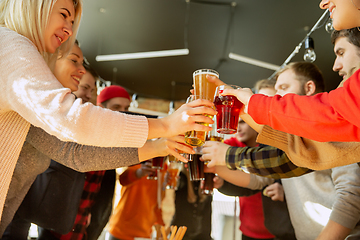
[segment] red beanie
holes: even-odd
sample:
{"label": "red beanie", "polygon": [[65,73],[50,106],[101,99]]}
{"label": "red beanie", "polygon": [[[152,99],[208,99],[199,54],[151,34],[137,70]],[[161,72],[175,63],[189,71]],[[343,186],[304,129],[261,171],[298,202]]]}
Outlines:
{"label": "red beanie", "polygon": [[129,94],[123,87],[115,85],[110,85],[112,86],[106,87],[104,88],[97,97],[97,105],[98,105],[103,102],[116,97],[128,98],[131,101],[130,95]]}

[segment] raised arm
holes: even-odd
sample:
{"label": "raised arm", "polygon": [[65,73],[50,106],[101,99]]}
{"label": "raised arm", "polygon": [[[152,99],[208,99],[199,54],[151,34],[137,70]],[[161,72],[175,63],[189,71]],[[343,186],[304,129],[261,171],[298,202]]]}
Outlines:
{"label": "raised arm", "polygon": [[318,170],[323,170],[359,162],[360,143],[356,142],[319,142],[298,136],[285,133],[274,129],[268,126],[264,126],[262,130],[259,134],[257,140],[260,143],[270,145],[278,148],[284,151],[288,157],[296,166]]}
{"label": "raised arm", "polygon": [[360,113],[359,109],[360,101],[360,85],[359,83],[360,73],[359,69],[345,82],[343,87],[338,88],[328,93],[320,93],[313,96],[301,96],[293,94],[288,94],[283,97],[277,95],[272,97],[256,94],[251,97],[248,106],[248,112],[257,123],[271,126],[275,129],[319,141],[323,142],[336,141],[349,142],[356,141],[360,141]]}
{"label": "raised arm", "polygon": [[226,166],[230,169],[234,170],[237,169],[244,170],[257,175],[276,179],[294,177],[303,175],[312,172],[310,169],[298,167],[291,162],[283,151],[271,146],[261,145],[258,147],[243,147],[245,148],[238,147],[234,147],[218,142],[206,142],[203,148],[203,160],[208,160],[212,161],[207,165],[211,167],[219,165]]}
{"label": "raised arm", "polygon": [[45,132],[43,129],[31,126],[27,136],[27,142],[37,149],[40,152],[52,159],[68,167],[81,172],[112,169],[131,165],[139,163],[138,150],[137,148],[106,148],[82,145],[72,142],[64,142],[53,136]]}

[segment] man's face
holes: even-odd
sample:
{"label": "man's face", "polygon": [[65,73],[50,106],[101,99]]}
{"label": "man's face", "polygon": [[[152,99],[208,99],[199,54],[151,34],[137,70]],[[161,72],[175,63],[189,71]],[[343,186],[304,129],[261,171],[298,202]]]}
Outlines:
{"label": "man's face", "polygon": [[350,77],[360,66],[360,51],[358,47],[352,44],[348,41],[346,37],[341,37],[336,40],[334,47],[334,52],[336,56],[333,67],[333,71],[338,72],[338,73],[343,79],[344,80]]}
{"label": "man's face", "polygon": [[241,119],[239,119],[237,136],[238,140],[242,142],[251,147],[254,147],[256,144],[257,132],[253,129],[245,122]]}
{"label": "man's face", "polygon": [[77,97],[82,99],[84,103],[87,102],[91,101],[92,93],[96,90],[95,79],[89,72],[86,72],[82,77],[80,80],[79,86],[77,91],[73,93],[77,96]]}
{"label": "man's face", "polygon": [[111,99],[106,103],[106,108],[115,111],[128,111],[128,110],[130,106],[130,100],[127,98],[120,97],[116,97]]}
{"label": "man's face", "polygon": [[278,77],[275,86],[276,94],[283,96],[288,93],[292,93],[300,95],[305,95],[305,90],[303,85],[301,81],[297,80],[296,76],[293,70],[292,69],[288,69],[281,73]]}

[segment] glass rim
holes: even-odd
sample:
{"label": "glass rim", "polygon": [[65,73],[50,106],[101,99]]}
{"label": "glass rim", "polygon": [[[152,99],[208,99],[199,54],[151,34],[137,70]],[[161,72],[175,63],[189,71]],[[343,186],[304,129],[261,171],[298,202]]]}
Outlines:
{"label": "glass rim", "polygon": [[210,69],[199,69],[193,72],[193,77],[195,77],[197,75],[203,74],[205,73],[210,75],[214,75],[218,77],[219,79],[219,73],[217,71]]}

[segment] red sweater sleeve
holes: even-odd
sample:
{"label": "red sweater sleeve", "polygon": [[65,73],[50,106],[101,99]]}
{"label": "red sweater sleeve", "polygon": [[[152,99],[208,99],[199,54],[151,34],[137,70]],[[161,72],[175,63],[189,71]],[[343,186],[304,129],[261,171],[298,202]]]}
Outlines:
{"label": "red sweater sleeve", "polygon": [[335,141],[345,142],[360,141],[360,70],[359,70],[345,82],[344,87],[341,87],[328,93],[320,93],[313,96],[301,96],[293,94],[288,94],[283,97],[276,95],[272,97],[256,94],[251,97],[248,108],[248,112],[257,123],[271,126],[272,128],[292,134],[322,142]]}

